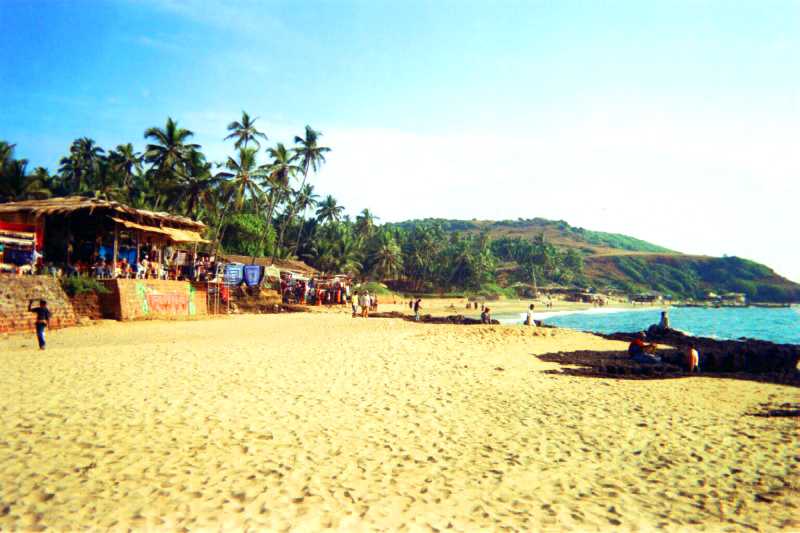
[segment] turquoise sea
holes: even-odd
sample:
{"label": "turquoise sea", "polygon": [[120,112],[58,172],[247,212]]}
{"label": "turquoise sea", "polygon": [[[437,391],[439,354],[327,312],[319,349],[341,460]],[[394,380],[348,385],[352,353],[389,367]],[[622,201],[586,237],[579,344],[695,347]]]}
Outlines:
{"label": "turquoise sea", "polygon": [[[795,306],[788,308],[760,308],[756,307],[736,308],[695,308],[673,307],[669,309],[670,322],[672,327],[694,336],[701,336],[722,339],[737,339],[743,337],[767,340],[779,343],[800,344],[800,306]],[[640,331],[659,321],[662,308],[652,308],[628,310],[605,308],[597,308],[584,311],[570,312],[536,313],[535,317],[550,325],[585,331],[604,333]],[[495,316],[504,324],[522,323],[523,314],[518,315]]]}

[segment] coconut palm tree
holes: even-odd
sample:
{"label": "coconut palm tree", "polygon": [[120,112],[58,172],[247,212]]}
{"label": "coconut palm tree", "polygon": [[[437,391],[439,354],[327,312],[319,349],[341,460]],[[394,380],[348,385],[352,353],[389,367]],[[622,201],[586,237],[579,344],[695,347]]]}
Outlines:
{"label": "coconut palm tree", "polygon": [[254,198],[263,195],[263,191],[260,185],[268,175],[268,167],[264,166],[258,166],[256,158],[257,149],[241,147],[238,152],[238,160],[230,157],[226,163],[226,168],[231,171],[218,174],[218,178],[230,179],[234,192],[233,197],[235,206],[237,210],[241,209],[246,198]]}
{"label": "coconut palm tree", "polygon": [[[299,168],[303,175],[303,177],[300,187],[301,190],[305,187],[308,176],[309,170],[317,171],[325,161],[324,154],[330,151],[330,148],[319,146],[318,141],[323,133],[316,131],[308,125],[305,126],[305,138],[296,136],[294,140],[296,146],[293,150],[295,155],[294,159],[299,160]],[[295,217],[300,210],[300,206],[295,203],[291,203],[289,208],[285,222],[281,229],[278,241],[278,247],[282,246],[285,228],[291,225]]]}
{"label": "coconut palm tree", "polygon": [[356,218],[356,222],[355,226],[357,234],[363,239],[366,240],[371,237],[375,229],[375,220],[379,217],[375,217],[374,214],[365,208]]}
{"label": "coconut palm tree", "polygon": [[70,155],[61,159],[60,164],[60,171],[70,193],[78,193],[94,190],[95,182],[99,177],[101,162],[104,158],[105,150],[95,144],[93,139],[84,137],[74,140],[70,148]]}
{"label": "coconut palm tree", "polygon": [[288,193],[291,180],[295,175],[298,169],[291,151],[287,149],[283,143],[277,143],[276,147],[267,149],[268,154],[271,158],[271,162],[267,165],[268,175],[268,179],[271,190],[274,194],[270,204],[271,212],[280,204]]}
{"label": "coconut palm tree", "polygon": [[264,141],[268,139],[266,135],[258,130],[254,125],[258,118],[251,118],[247,112],[243,111],[241,121],[234,121],[228,124],[227,130],[232,132],[224,140],[236,139],[234,146],[236,149],[247,148],[248,142],[253,142],[257,149],[261,147],[258,138],[262,138]]}
{"label": "coconut palm tree", "polygon": [[344,207],[338,205],[334,197],[328,195],[323,201],[318,204],[318,208],[316,212],[317,219],[322,223],[340,222]]}
{"label": "coconut palm tree", "polygon": [[293,252],[293,256],[297,255],[301,240],[304,227],[305,215],[307,209],[311,208],[313,209],[317,204],[318,195],[314,194],[314,187],[310,184],[305,184],[299,191],[299,195],[295,203],[301,216],[301,222]]}
{"label": "coconut palm tree", "polygon": [[186,176],[186,167],[191,157],[191,152],[200,149],[200,145],[188,143],[188,139],[194,135],[192,131],[181,128],[172,118],[168,118],[164,128],[152,127],[145,131],[144,138],[154,141],[145,147],[144,160],[151,164],[152,175],[155,179],[154,188],[156,206],[165,199],[165,193],[174,188],[182,176]]}
{"label": "coconut palm tree", "polygon": [[39,199],[48,198],[53,196],[53,179],[46,168],[40,166],[35,168],[33,172],[28,177],[26,185],[26,192],[30,198],[31,197]]}
{"label": "coconut palm tree", "polygon": [[18,201],[26,198],[26,186],[28,182],[27,177],[26,169],[28,162],[26,159],[14,159],[14,151],[15,145],[10,145],[4,142],[0,146],[0,202]]}
{"label": "coconut palm tree", "polygon": [[131,143],[117,145],[116,149],[109,151],[108,158],[112,165],[114,171],[118,176],[122,187],[127,190],[133,187],[135,176],[142,173],[142,155],[136,151]]}
{"label": "coconut palm tree", "polygon": [[181,181],[181,186],[184,211],[188,217],[195,219],[201,218],[201,214],[213,211],[216,199],[214,193],[224,177],[217,175],[213,175],[211,171],[212,165],[206,161],[202,154],[195,151],[192,157],[191,170]]}
{"label": "coconut palm tree", "polygon": [[401,271],[403,266],[401,250],[390,231],[384,230],[377,235],[377,245],[371,257],[372,267],[373,273],[377,276],[379,280],[392,279],[396,277]]}
{"label": "coconut palm tree", "polygon": [[317,171],[325,161],[324,154],[330,152],[330,148],[319,146],[318,142],[323,133],[313,129],[308,125],[305,126],[305,139],[297,136],[293,139],[297,146],[294,150],[300,160],[300,165],[304,177],[301,186],[306,184],[305,183],[309,170]]}

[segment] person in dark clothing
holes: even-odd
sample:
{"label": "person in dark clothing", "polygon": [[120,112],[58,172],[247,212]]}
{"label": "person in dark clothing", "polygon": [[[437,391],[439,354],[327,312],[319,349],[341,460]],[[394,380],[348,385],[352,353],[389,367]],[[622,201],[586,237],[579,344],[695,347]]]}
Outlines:
{"label": "person in dark clothing", "polygon": [[39,300],[39,306],[34,308],[32,305],[35,300],[31,299],[29,302],[28,311],[32,312],[36,314],[36,333],[39,346],[41,351],[45,349],[45,330],[49,325],[50,317],[51,315],[45,300]]}
{"label": "person in dark clothing", "polygon": [[421,299],[417,298],[415,302],[413,304],[413,309],[415,317],[414,316],[415,321],[419,321],[420,319],[420,311],[422,307],[421,304]]}
{"label": "person in dark clothing", "polygon": [[650,364],[662,362],[660,358],[652,353],[647,353],[654,351],[656,346],[653,344],[646,344],[644,341],[646,337],[644,332],[640,332],[630,344],[628,349],[628,353],[632,360],[644,364]]}

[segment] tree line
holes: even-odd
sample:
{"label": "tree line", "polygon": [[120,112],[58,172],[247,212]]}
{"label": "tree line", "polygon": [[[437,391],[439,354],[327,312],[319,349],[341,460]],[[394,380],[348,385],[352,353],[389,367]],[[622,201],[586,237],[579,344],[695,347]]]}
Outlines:
{"label": "tree line", "polygon": [[312,182],[324,164],[331,149],[321,144],[322,133],[309,126],[288,145],[278,141],[268,146],[269,137],[256,126],[258,119],[243,111],[241,118],[228,124],[226,140],[231,141],[231,153],[224,162],[209,162],[199,145],[191,142],[193,134],[169,117],[163,127],[151,127],[144,131],[145,149],[139,153],[130,142],[107,150],[88,137],[74,140],[55,173],[39,166],[30,171],[27,160],[15,157],[15,145],[0,140],[0,202],[78,195],[117,201],[139,208],[179,214],[205,222],[213,251],[244,255],[302,259],[322,271],[347,273],[378,280],[401,280],[409,289],[480,289],[497,282],[497,266],[511,261],[519,265],[515,281],[530,283],[573,282],[582,277],[582,258],[573,250],[561,250],[541,238],[530,240],[504,238],[493,240],[485,233],[451,232],[434,222],[407,224],[380,224],[368,208],[352,219],[333,196],[319,197]]}

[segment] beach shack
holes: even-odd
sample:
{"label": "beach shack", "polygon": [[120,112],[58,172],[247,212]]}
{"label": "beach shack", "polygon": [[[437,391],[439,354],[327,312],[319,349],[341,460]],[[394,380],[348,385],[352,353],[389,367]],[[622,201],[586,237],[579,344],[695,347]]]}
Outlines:
{"label": "beach shack", "polygon": [[[207,314],[208,282],[193,281],[199,244],[208,242],[201,236],[206,227],[202,222],[171,214],[138,209],[113,201],[75,196],[0,204],[0,242],[3,246],[0,270],[17,274],[90,274],[102,279],[106,290],[99,298],[100,313],[103,317],[124,320],[143,318],[190,316]],[[10,276],[4,274],[1,285],[11,293],[30,298],[42,294],[41,288],[25,288],[50,280],[48,299],[61,299],[62,291],[52,276]],[[74,323],[74,317],[65,316],[64,324]],[[138,267],[146,264],[154,268],[143,271]]]}
{"label": "beach shack", "polygon": [[150,262],[179,268],[190,265],[196,254],[198,244],[208,242],[200,235],[207,227],[201,222],[173,214],[137,209],[114,201],[73,196],[68,197],[5,203],[0,204],[0,242],[3,246],[2,261],[4,268],[30,266],[57,266],[74,273],[85,273],[98,258],[114,266],[122,259],[134,269],[146,255]]}

